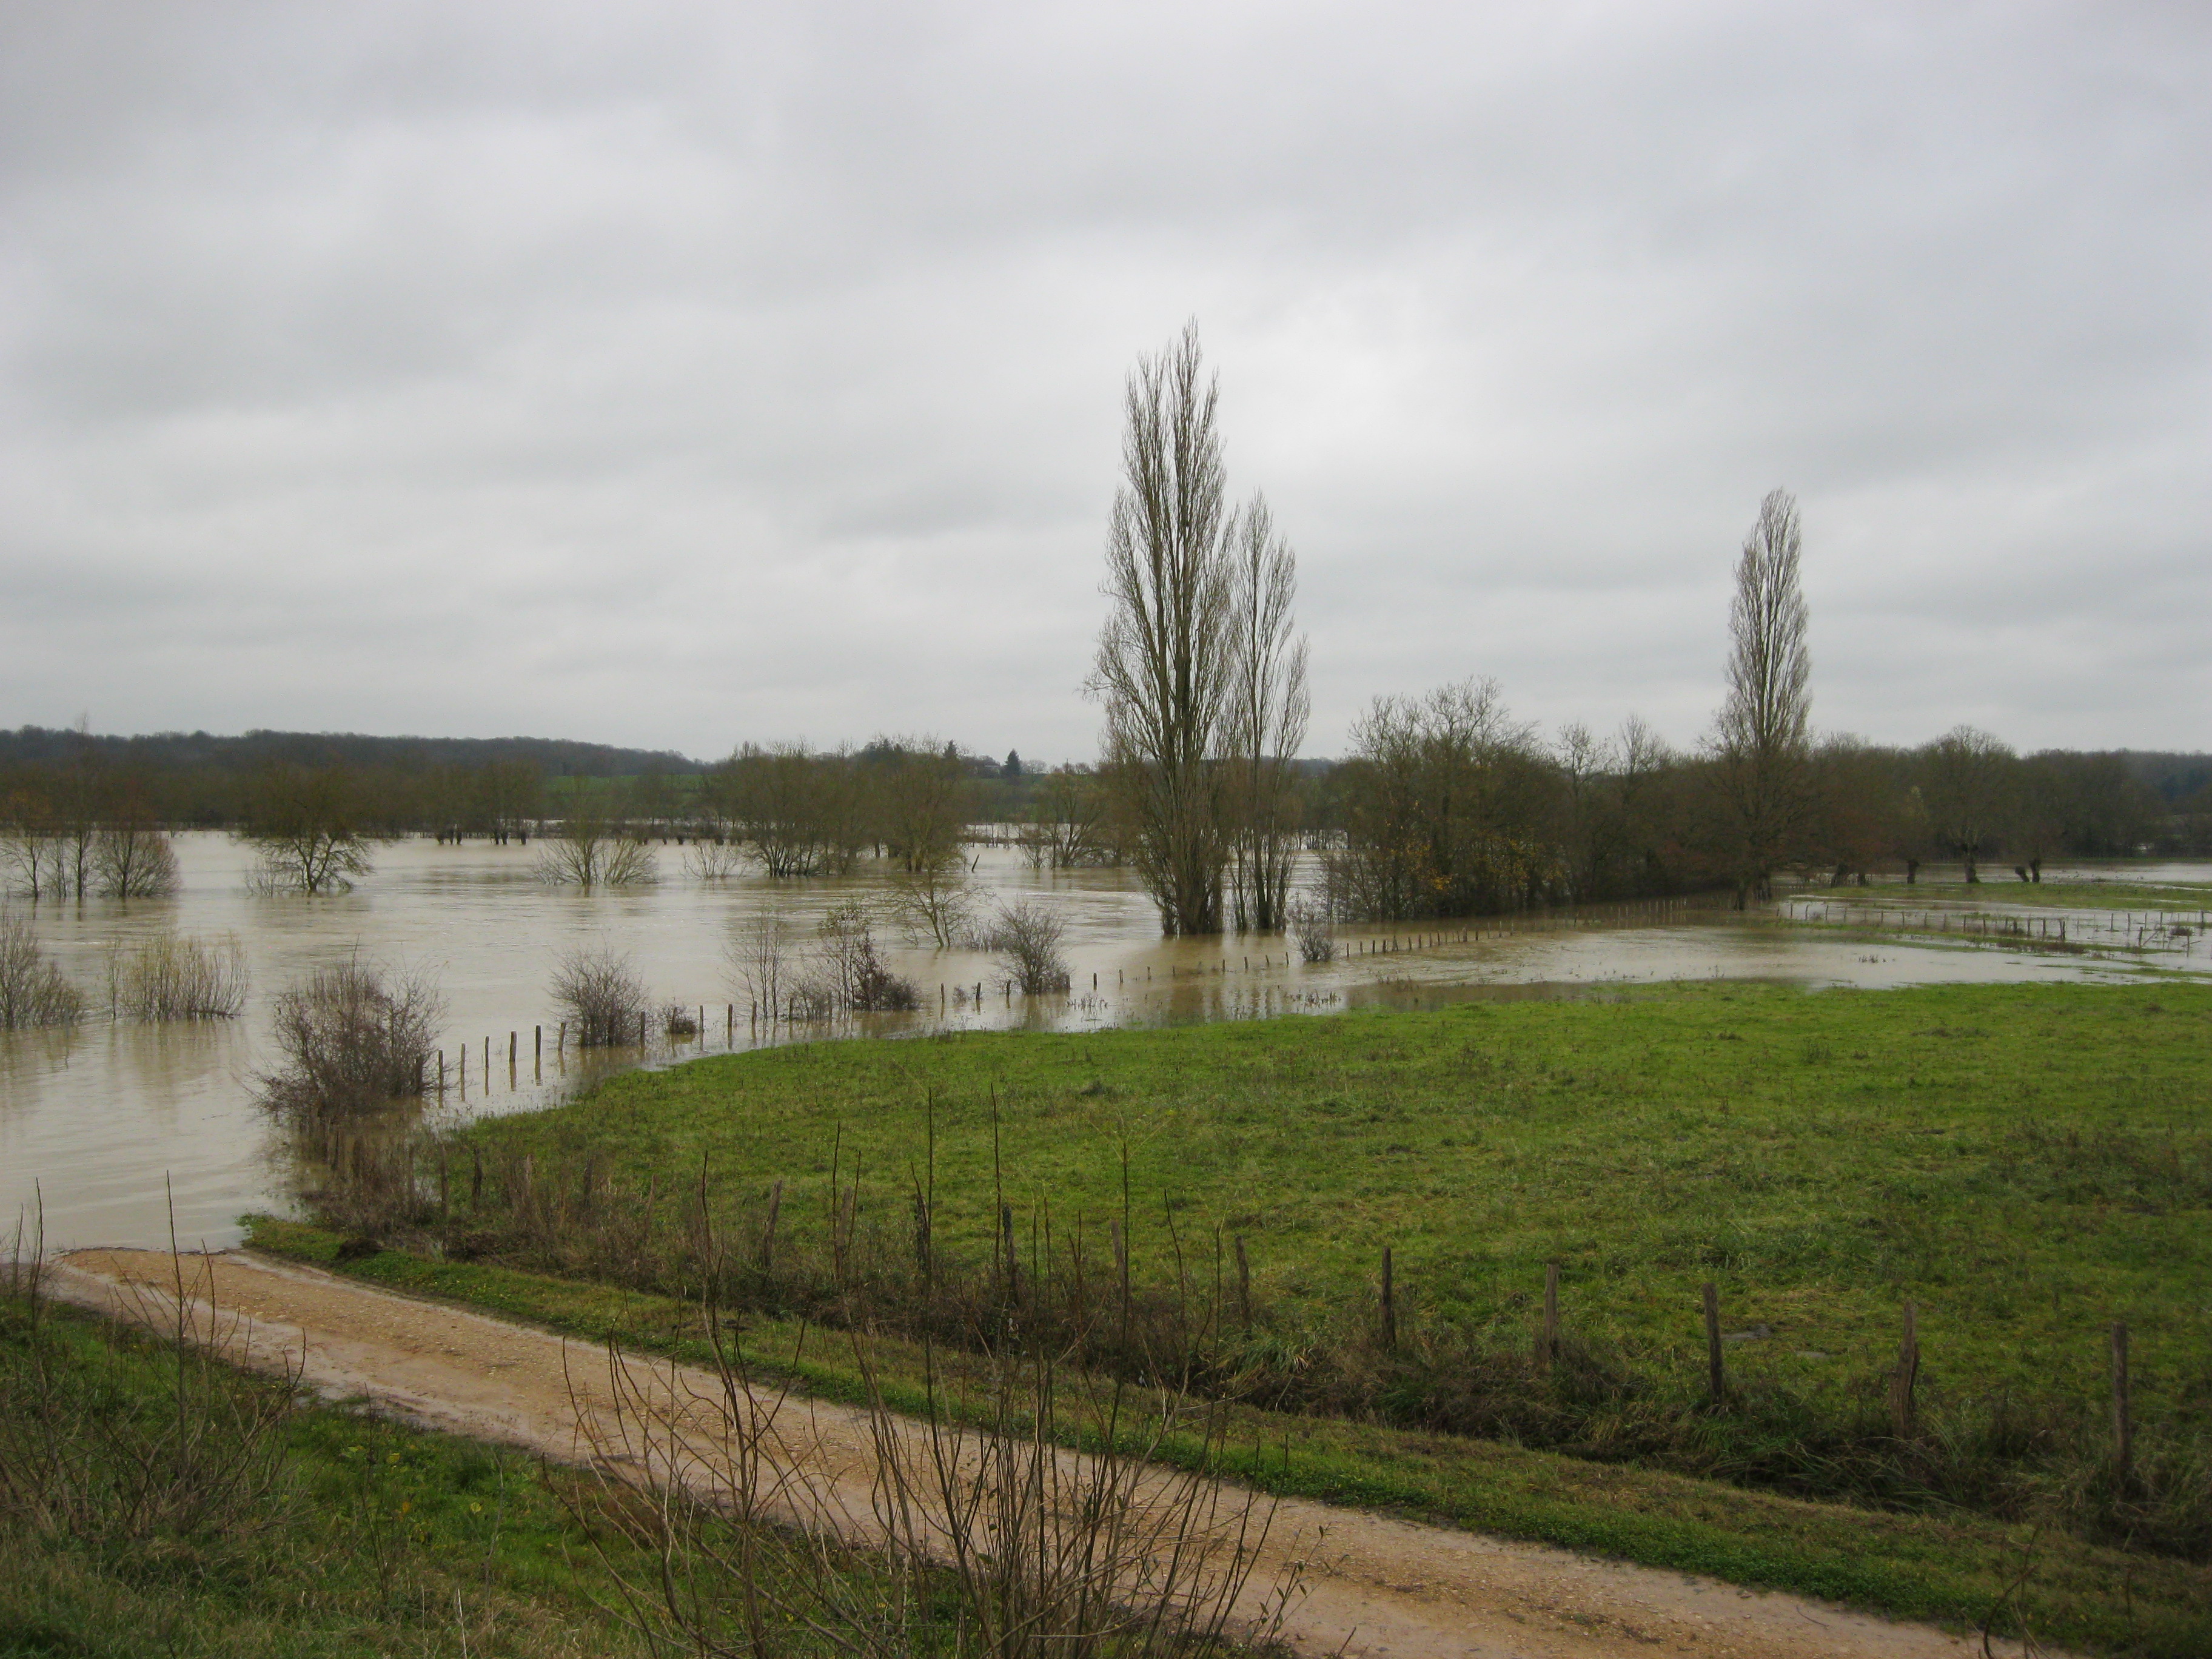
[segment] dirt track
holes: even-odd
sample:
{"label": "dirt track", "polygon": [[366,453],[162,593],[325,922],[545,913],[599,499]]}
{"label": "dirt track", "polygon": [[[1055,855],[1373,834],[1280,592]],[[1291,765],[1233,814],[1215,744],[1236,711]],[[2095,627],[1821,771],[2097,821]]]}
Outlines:
{"label": "dirt track", "polygon": [[[1303,1587],[1282,1631],[1297,1653],[1367,1659],[1588,1659],[1625,1653],[1740,1659],[1962,1659],[1982,1647],[1926,1627],[1895,1624],[1808,1601],[1288,1498],[1278,1504],[1253,1583],[1267,1584],[1293,1560],[1304,1562]],[[47,1282],[64,1299],[139,1319],[173,1316],[174,1304],[163,1295],[181,1267],[198,1328],[216,1326],[204,1298],[209,1283],[234,1355],[264,1368],[299,1368],[307,1383],[414,1422],[573,1462],[588,1459],[605,1401],[606,1360],[600,1350],[527,1328],[241,1252],[174,1262],[166,1253],[88,1249],[64,1258]],[[852,1514],[867,1514],[873,1446],[866,1413],[830,1404],[799,1401],[787,1407],[783,1438]],[[664,1391],[671,1369],[653,1367]]]}

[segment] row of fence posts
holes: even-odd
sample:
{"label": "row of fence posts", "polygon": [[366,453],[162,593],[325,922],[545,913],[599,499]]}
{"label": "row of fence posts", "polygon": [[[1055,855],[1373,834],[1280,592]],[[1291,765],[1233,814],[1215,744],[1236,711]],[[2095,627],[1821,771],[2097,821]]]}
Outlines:
{"label": "row of fence posts", "polygon": [[[441,1047],[436,1053],[435,1091],[442,1098],[449,1085],[447,1054]],[[542,1081],[544,1026],[533,1025],[533,1080]],[[456,1085],[465,1094],[467,1085],[467,1059],[469,1045],[464,1042],[457,1048]],[[510,1030],[507,1054],[511,1085],[519,1066],[519,1030]],[[491,1075],[492,1038],[488,1036],[482,1042],[482,1069],[487,1087]],[[564,1063],[568,1024],[564,1019],[556,1025],[556,1063]],[[641,1051],[649,1046],[649,1012],[640,1012],[637,1045]],[[696,1005],[696,1040],[703,1043],[707,1030],[706,1005]],[[734,1047],[734,1004],[726,1004],[726,1043]],[[428,1092],[428,1060],[418,1069],[418,1091]]]}
{"label": "row of fence posts", "polygon": [[[1465,929],[1456,935],[1431,934],[1350,941],[1355,954],[1382,954],[1427,948],[1440,944],[1501,936],[1507,932],[1529,930],[1527,923],[1486,933]],[[1550,921],[1550,927],[1580,926],[1598,919],[1627,919],[1634,907],[1620,907],[1618,914],[1604,918],[1566,918]],[[542,1081],[543,1025],[533,1026],[533,1068]],[[649,1012],[640,1010],[636,1047],[642,1050],[649,1047]],[[441,1097],[448,1085],[445,1050],[438,1050],[436,1091]],[[467,1044],[458,1048],[458,1087],[465,1091]],[[519,1062],[519,1031],[510,1031],[508,1052],[511,1077]],[[726,1043],[734,1048],[734,1003],[726,1005]],[[759,1002],[749,1003],[749,1029],[756,1035],[763,1018]],[[556,1032],[556,1061],[565,1060],[567,1022],[560,1022]],[[492,1038],[483,1038],[483,1071],[488,1085],[490,1073]],[[1680,908],[1680,901],[1654,901],[1650,908],[1661,912]],[[698,1039],[704,1042],[706,1005],[697,1005]],[[949,1010],[948,986],[940,982],[940,1015]],[[979,981],[972,988],[973,1005],[981,1006],[984,987]],[[1262,957],[1262,969],[1273,971],[1272,953]],[[1126,969],[1116,969],[1117,988],[1126,985]],[[1091,974],[1093,992],[1100,988],[1100,975]],[[1227,957],[1221,958],[1217,975],[1227,972]],[[1012,984],[1005,986],[1005,1001],[1011,1006]],[[1249,955],[1242,957],[1243,970],[1252,971]],[[1145,972],[1147,983],[1153,977],[1149,965]],[[1171,977],[1179,975],[1181,969],[1171,965]],[[1285,968],[1291,966],[1291,955],[1285,954]],[[778,1018],[772,1011],[768,1017],[771,1024]],[[970,987],[954,988],[969,993]]]}
{"label": "row of fence posts", "polygon": [[[2133,1443],[2128,1328],[2124,1320],[2114,1320],[2109,1328],[2111,1434],[2116,1479],[2124,1492],[2132,1480]],[[1909,1300],[1903,1304],[1901,1340],[1890,1378],[1887,1401],[1893,1437],[1903,1442],[1917,1437],[1916,1391],[1921,1364],[1916,1304]],[[1717,1285],[1706,1281],[1700,1291],[1706,1358],[1708,1403],[1717,1408],[1725,1406],[1729,1395]],[[1546,1263],[1540,1316],[1534,1356],[1539,1375],[1552,1376],[1561,1351],[1559,1262]],[[1385,1351],[1397,1348],[1399,1337],[1393,1249],[1386,1244],[1381,1250],[1379,1287],[1379,1334]],[[1249,1263],[1243,1238],[1235,1241],[1240,1298],[1247,1332],[1250,1327]]]}

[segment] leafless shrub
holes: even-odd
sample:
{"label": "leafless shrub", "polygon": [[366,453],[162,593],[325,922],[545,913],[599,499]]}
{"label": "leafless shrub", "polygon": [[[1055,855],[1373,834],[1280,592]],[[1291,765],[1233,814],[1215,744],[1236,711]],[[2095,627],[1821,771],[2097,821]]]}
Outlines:
{"label": "leafless shrub", "polygon": [[[835,1632],[834,1650],[858,1659],[892,1659],[926,1650],[955,1658],[1175,1659],[1224,1650],[1232,1638],[1262,1647],[1279,1633],[1296,1573],[1265,1588],[1251,1583],[1273,1509],[1207,1473],[1163,1468],[1151,1459],[1171,1432],[1222,1445],[1222,1413],[1177,1411],[1164,1397],[1143,1431],[1118,1386],[1085,1390],[1059,1380],[1048,1358],[1000,1364],[982,1401],[933,1401],[919,1420],[895,1416],[871,1390],[871,1515],[807,1458],[808,1438],[779,1423],[784,1396],[754,1382],[727,1332],[711,1322],[715,1366],[703,1388],[608,1354],[612,1411],[578,1410],[594,1436],[590,1513],[626,1547],[601,1549],[631,1621],[660,1641],[703,1654],[770,1653],[787,1632]],[[682,1472],[657,1493],[641,1492],[634,1471]],[[1059,1438],[1104,1449],[1062,1450]]]}
{"label": "leafless shrub", "polygon": [[911,945],[930,945],[940,949],[951,948],[971,930],[973,914],[973,897],[961,862],[953,855],[894,879],[890,913]]}
{"label": "leafless shrub", "polygon": [[982,945],[994,955],[1002,981],[1031,995],[1068,989],[1070,980],[1069,968],[1059,948],[1066,924],[1042,904],[1024,899],[1002,904],[982,937]]}
{"label": "leafless shrub", "polygon": [[27,921],[0,912],[0,1030],[75,1024],[83,1015],[83,998],[57,964],[43,953]]}
{"label": "leafless shrub", "polygon": [[328,1118],[359,1115],[423,1092],[426,1066],[445,1008],[443,998],[427,976],[392,973],[356,959],[337,968],[318,970],[306,985],[286,991],[277,997],[274,1036],[284,1064],[259,1079],[262,1098],[267,1107],[306,1117]]}
{"label": "leafless shrub", "polygon": [[920,1006],[919,992],[913,981],[895,973],[882,961],[873,940],[872,919],[863,905],[850,903],[830,909],[819,925],[809,975],[799,991],[799,1000],[808,1012],[908,1011]]}
{"label": "leafless shrub", "polygon": [[1337,948],[1333,930],[1333,917],[1327,904],[1302,896],[1291,901],[1285,915],[1303,959],[1306,963],[1323,963],[1334,961]]}
{"label": "leafless shrub", "polygon": [[242,945],[233,933],[212,940],[166,933],[144,939],[128,948],[119,944],[111,947],[106,959],[110,1014],[150,1021],[235,1018],[244,1010],[249,980]]}
{"label": "leafless shrub", "polygon": [[542,839],[535,871],[539,879],[550,884],[573,885],[589,890],[598,887],[634,885],[652,882],[656,875],[651,848],[628,826],[617,826],[597,806],[576,805],[562,821],[557,835]]}
{"label": "leafless shrub", "polygon": [[697,1036],[701,1030],[701,1011],[694,1006],[671,1002],[662,1006],[659,1022],[665,1035],[672,1038],[690,1039]]}
{"label": "leafless shrub", "polygon": [[681,860],[686,873],[702,880],[724,880],[738,875],[748,862],[742,845],[734,840],[714,836],[696,839],[685,848]]}
{"label": "leafless shrub", "polygon": [[98,890],[104,896],[120,899],[171,896],[180,882],[176,855],[167,835],[141,822],[125,820],[112,823],[101,829],[93,851]]}
{"label": "leafless shrub", "polygon": [[787,983],[794,978],[790,961],[792,945],[790,925],[778,911],[763,911],[732,920],[724,942],[723,955],[733,987],[763,1015],[774,1020],[784,1012]]}
{"label": "leafless shrub", "polygon": [[648,1014],[648,994],[629,955],[602,946],[577,948],[563,957],[557,964],[551,987],[553,1000],[568,1016],[572,1034],[583,1047],[617,1046],[636,1040]]}

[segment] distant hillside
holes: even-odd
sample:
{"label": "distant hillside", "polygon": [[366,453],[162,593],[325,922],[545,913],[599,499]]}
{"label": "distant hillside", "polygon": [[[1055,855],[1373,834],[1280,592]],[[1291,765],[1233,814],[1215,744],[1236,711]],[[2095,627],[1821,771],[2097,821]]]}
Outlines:
{"label": "distant hillside", "polygon": [[570,740],[532,738],[465,738],[253,731],[233,738],[201,732],[123,737],[24,726],[14,731],[0,731],[0,767],[65,760],[88,748],[102,760],[161,770],[250,770],[270,762],[386,768],[410,772],[436,767],[479,768],[495,761],[526,760],[550,776],[632,776],[655,771],[684,773],[700,771],[702,764],[672,750],[653,751]]}

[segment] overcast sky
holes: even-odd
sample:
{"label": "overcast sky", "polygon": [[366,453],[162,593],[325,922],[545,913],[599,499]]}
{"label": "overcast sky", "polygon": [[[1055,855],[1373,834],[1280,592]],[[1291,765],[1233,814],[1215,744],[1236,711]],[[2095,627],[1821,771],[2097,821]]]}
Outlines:
{"label": "overcast sky", "polygon": [[1047,760],[1094,754],[1098,710],[1085,700],[1127,369],[1194,316],[1219,382],[1231,490],[1264,490],[1297,550],[1314,668],[1314,753],[1335,753],[1369,698],[1490,674],[1520,715],[1610,726],[1632,711],[1689,744],[1719,699],[1730,566],[1766,489],[1801,500],[1819,726],[1905,743],[1971,721],[2022,746],[2212,747],[2212,7],[2132,4],[889,5],[26,3],[0,5],[0,724],[564,736],[721,754],[738,740],[921,732]]}

